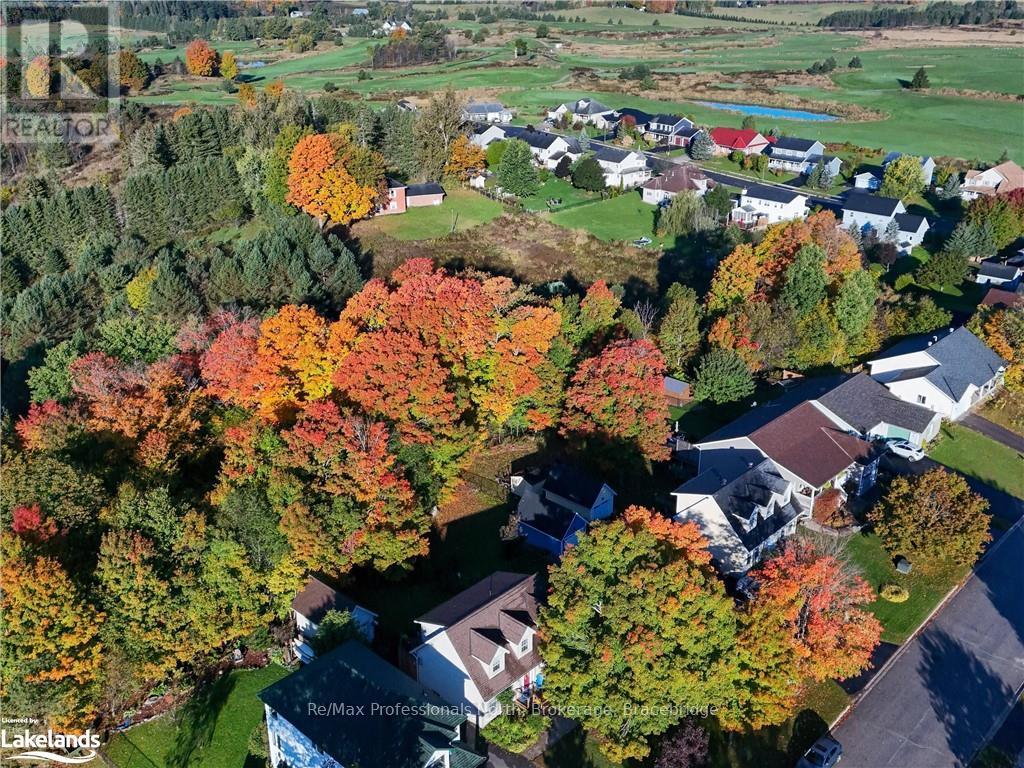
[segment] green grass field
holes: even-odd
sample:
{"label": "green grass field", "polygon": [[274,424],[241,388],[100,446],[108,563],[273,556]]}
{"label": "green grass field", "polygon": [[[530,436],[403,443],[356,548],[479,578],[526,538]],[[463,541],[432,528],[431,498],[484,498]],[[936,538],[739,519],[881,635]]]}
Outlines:
{"label": "green grass field", "polygon": [[564,211],[557,211],[549,215],[553,223],[571,229],[584,229],[604,241],[629,241],[646,236],[654,241],[648,248],[655,249],[665,244],[665,240],[656,236],[654,232],[656,207],[643,202],[639,193],[633,189],[613,198],[574,207]]}
{"label": "green grass field", "polygon": [[1010,448],[966,427],[954,424],[945,424],[942,429],[941,437],[929,451],[929,456],[944,465],[1019,498],[1024,498],[1024,458]]}
{"label": "green grass field", "polygon": [[421,240],[438,238],[456,231],[463,231],[487,222],[502,214],[502,204],[467,189],[449,187],[443,203],[438,206],[409,208],[406,213],[374,218],[369,226],[374,230],[399,240]]}
{"label": "green grass field", "polygon": [[222,676],[179,709],[114,736],[103,751],[118,768],[241,768],[247,761],[249,737],[262,724],[263,706],[256,696],[259,691],[286,676],[289,671],[276,664],[259,670],[238,670]]}
{"label": "green grass field", "polygon": [[[588,192],[574,187],[567,181],[551,176],[547,181],[543,183],[535,194],[519,200],[528,211],[556,211],[577,206],[581,204],[588,203],[595,199],[595,193]],[[546,204],[549,199],[561,199],[561,205],[551,208]]]}

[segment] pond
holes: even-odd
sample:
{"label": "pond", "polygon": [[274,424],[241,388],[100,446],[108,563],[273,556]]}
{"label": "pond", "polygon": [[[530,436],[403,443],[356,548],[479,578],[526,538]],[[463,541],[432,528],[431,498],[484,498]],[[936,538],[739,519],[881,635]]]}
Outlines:
{"label": "pond", "polygon": [[256,61],[239,62],[239,68],[245,69],[248,68],[261,68],[267,66],[267,62],[258,60]]}
{"label": "pond", "polygon": [[707,107],[750,115],[809,121],[835,121],[841,119],[829,114],[745,104],[739,104],[704,101],[695,102]]}

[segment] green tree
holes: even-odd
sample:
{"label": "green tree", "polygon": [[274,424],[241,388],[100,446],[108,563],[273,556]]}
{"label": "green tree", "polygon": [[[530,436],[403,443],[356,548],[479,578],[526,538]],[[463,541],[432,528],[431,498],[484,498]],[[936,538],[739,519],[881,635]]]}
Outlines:
{"label": "green tree", "polygon": [[848,68],[855,69],[859,69],[863,67],[863,65],[859,56],[854,56],[848,64]]}
{"label": "green tree", "polygon": [[587,156],[581,159],[572,170],[571,176],[573,186],[590,191],[599,191],[605,189],[605,182],[603,170],[597,161],[592,157]]}
{"label": "green tree", "polygon": [[547,25],[543,23],[538,25],[536,32],[536,38],[547,38],[549,34],[549,29]]}
{"label": "green tree", "polygon": [[704,205],[709,212],[717,216],[718,220],[723,221],[727,220],[730,213],[733,207],[733,201],[726,186],[721,184],[717,184],[710,188],[703,198]]}
{"label": "green tree", "polygon": [[944,249],[933,256],[916,271],[915,278],[919,285],[936,287],[951,286],[959,286],[966,277],[969,271],[968,255],[959,249]]}
{"label": "green tree", "polygon": [[427,179],[436,181],[442,178],[445,166],[451,154],[451,147],[456,138],[463,133],[462,122],[463,105],[453,90],[449,89],[434,96],[418,114],[415,132],[419,153],[421,168]]}
{"label": "green tree", "polygon": [[734,350],[715,347],[701,357],[696,367],[694,382],[694,399],[700,401],[708,401],[718,404],[734,402],[753,394],[755,386],[751,373],[743,359]]}
{"label": "green tree", "polygon": [[701,340],[700,327],[702,311],[698,296],[692,288],[676,283],[669,288],[670,303],[660,326],[657,336],[658,345],[664,355],[669,372],[674,376],[682,375],[685,367],[699,348]]}
{"label": "green tree", "polygon": [[539,186],[538,174],[533,162],[533,158],[529,145],[518,139],[513,139],[505,142],[507,145],[498,168],[497,177],[498,183],[505,191],[520,197],[528,196],[536,192]]}
{"label": "green tree", "polygon": [[926,69],[922,65],[915,73],[910,84],[910,88],[916,90],[923,90],[930,87],[930,83]]}
{"label": "green tree", "polygon": [[714,156],[716,147],[709,134],[706,130],[702,130],[692,138],[689,148],[690,154],[692,158],[699,161],[711,159]]}
{"label": "green tree", "polygon": [[780,296],[781,301],[793,309],[798,318],[805,316],[824,299],[827,282],[827,277],[824,271],[826,256],[822,249],[815,245],[805,245],[796,253],[793,263],[786,269],[785,280]]}
{"label": "green tree", "polygon": [[685,235],[710,229],[713,225],[713,221],[707,210],[702,197],[693,191],[683,191],[676,194],[668,206],[659,209],[657,221],[657,230],[659,235]]}
{"label": "green tree", "polygon": [[972,490],[962,475],[937,467],[920,476],[910,477],[899,475],[894,478],[882,501],[871,511],[871,519],[886,548],[894,555],[903,555],[920,565],[928,567],[951,563],[962,566],[972,566],[983,550],[985,543],[990,540],[989,527],[988,501]]}
{"label": "green tree", "polygon": [[851,272],[842,283],[834,303],[834,313],[839,327],[849,342],[856,340],[866,331],[875,316],[875,306],[879,293],[875,279],[869,271],[860,269]]}
{"label": "green tree", "polygon": [[880,189],[881,195],[904,200],[923,191],[925,187],[925,181],[920,159],[912,155],[900,155],[888,164],[885,168]]}
{"label": "green tree", "polygon": [[488,168],[494,169],[498,169],[508,145],[505,140],[493,142],[486,148],[485,157]]}
{"label": "green tree", "polygon": [[336,648],[349,640],[363,638],[354,622],[350,611],[340,611],[330,608],[318,624],[316,633],[310,641],[310,645],[318,656],[322,655]]}
{"label": "green tree", "polygon": [[86,347],[84,334],[79,332],[73,338],[55,345],[47,351],[42,364],[30,370],[28,377],[28,385],[32,401],[38,403],[53,400],[64,403],[71,399],[71,384],[70,365],[85,352]]}
{"label": "green tree", "polygon": [[[679,721],[683,709],[726,700],[730,688],[736,625],[731,603],[711,566],[704,542],[693,524],[681,525],[643,508],[629,507],[620,518],[592,527],[551,571],[548,602],[539,619],[545,670],[545,697],[555,705],[572,706],[588,700],[602,703],[581,717],[584,727],[601,735],[601,749],[611,760],[641,759],[649,753],[649,739],[666,731]],[[655,702],[671,702],[676,706],[654,711],[648,716],[634,717],[628,710]]]}
{"label": "green tree", "polygon": [[756,118],[752,115],[748,115],[743,118],[741,124],[741,128],[745,130],[756,130]]}

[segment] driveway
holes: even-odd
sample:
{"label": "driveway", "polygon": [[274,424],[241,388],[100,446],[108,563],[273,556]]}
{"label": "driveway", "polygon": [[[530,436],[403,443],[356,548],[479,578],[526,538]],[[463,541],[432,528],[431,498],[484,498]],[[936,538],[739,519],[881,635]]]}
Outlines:
{"label": "driveway", "polygon": [[999,425],[994,423],[975,413],[969,413],[960,419],[960,423],[1024,455],[1024,437],[1017,434]]}
{"label": "driveway", "polygon": [[1020,588],[1024,550],[1024,523],[1015,525],[990,551],[963,588],[919,635],[904,645],[890,666],[875,678],[856,705],[833,732],[844,748],[843,768],[882,768],[889,765],[904,768],[961,768],[991,738],[1024,686],[1024,591]]}

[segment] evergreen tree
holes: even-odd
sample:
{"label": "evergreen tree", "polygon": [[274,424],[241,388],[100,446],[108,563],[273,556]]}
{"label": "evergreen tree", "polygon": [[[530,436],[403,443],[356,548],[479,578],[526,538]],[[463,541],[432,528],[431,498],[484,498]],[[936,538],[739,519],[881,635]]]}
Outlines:
{"label": "evergreen tree", "polygon": [[605,189],[605,182],[603,170],[600,165],[593,157],[588,156],[580,159],[572,170],[571,176],[573,186],[590,191],[599,191]]}
{"label": "evergreen tree", "polygon": [[528,196],[534,193],[539,185],[538,174],[533,162],[533,158],[529,145],[518,139],[513,139],[506,142],[506,147],[499,166],[497,174],[498,183],[505,191],[520,197]]}
{"label": "evergreen tree", "polygon": [[930,83],[926,69],[922,65],[916,72],[910,84],[910,88],[916,90],[923,90],[930,87]]}
{"label": "evergreen tree", "polygon": [[755,387],[752,375],[746,364],[735,350],[713,347],[710,351],[701,357],[696,367],[694,381],[694,399],[698,401],[710,401],[717,404],[735,402],[753,394]]}
{"label": "evergreen tree", "polygon": [[715,151],[715,145],[707,131],[702,130],[694,136],[689,147],[691,157],[696,160],[707,160],[713,158]]}
{"label": "evergreen tree", "polygon": [[859,56],[855,56],[849,61],[848,67],[852,69],[859,69],[863,67],[863,65]]}
{"label": "evergreen tree", "polygon": [[780,296],[781,301],[793,309],[798,318],[805,316],[825,297],[827,278],[824,271],[826,257],[824,251],[816,245],[805,245],[797,252],[792,264],[786,269],[785,280]]}

